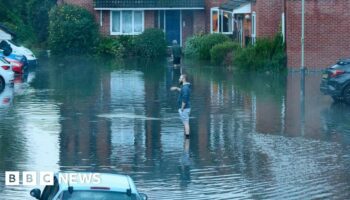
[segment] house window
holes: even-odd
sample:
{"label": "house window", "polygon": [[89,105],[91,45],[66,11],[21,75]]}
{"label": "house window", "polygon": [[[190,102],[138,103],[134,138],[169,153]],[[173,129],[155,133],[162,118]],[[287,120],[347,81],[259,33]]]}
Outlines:
{"label": "house window", "polygon": [[211,33],[221,33],[232,34],[233,30],[233,13],[231,12],[226,11],[218,9],[219,8],[212,8],[211,11]]}
{"label": "house window", "polygon": [[144,12],[142,11],[132,11],[126,10],[124,11],[111,11],[111,35],[134,35],[142,33],[144,29]]}

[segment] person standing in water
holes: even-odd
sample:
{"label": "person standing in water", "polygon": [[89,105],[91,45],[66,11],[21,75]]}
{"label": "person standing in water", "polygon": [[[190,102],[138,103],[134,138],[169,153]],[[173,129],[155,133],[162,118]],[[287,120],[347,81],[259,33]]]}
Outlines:
{"label": "person standing in water", "polygon": [[177,87],[171,87],[171,91],[178,91],[179,93],[178,100],[178,104],[179,110],[178,110],[180,117],[181,120],[184,126],[186,139],[187,137],[188,139],[190,134],[189,117],[191,109],[190,97],[191,91],[191,85],[187,80],[187,76],[186,74],[182,74],[179,79],[179,82],[181,86],[181,88]]}
{"label": "person standing in water", "polygon": [[172,42],[173,44],[172,49],[173,63],[174,67],[180,66],[181,61],[181,57],[182,53],[181,48],[178,44],[177,40],[173,40]]}

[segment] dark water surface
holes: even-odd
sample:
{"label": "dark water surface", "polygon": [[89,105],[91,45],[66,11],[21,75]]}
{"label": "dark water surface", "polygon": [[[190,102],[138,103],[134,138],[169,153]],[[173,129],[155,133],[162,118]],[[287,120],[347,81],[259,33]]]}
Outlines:
{"label": "dark water surface", "polygon": [[16,186],[5,186],[4,171],[38,171],[85,170],[124,173],[129,175],[134,179],[139,190],[148,194],[151,199],[350,199],[350,107],[343,105],[334,105],[329,97],[321,95],[319,91],[320,73],[310,73],[306,76],[304,92],[299,73],[290,73],[285,76],[267,75],[244,73],[235,73],[202,64],[186,63],[182,71],[190,75],[190,79],[193,84],[192,100],[191,139],[186,141],[183,136],[183,128],[177,114],[176,93],[168,91],[170,87],[176,85],[181,70],[168,67],[166,62],[145,62],[127,61],[120,63],[71,58],[66,60],[52,59],[40,59],[40,66],[30,71],[28,75],[18,78],[13,88],[7,88],[0,95],[0,199],[30,199],[29,194],[30,187]]}

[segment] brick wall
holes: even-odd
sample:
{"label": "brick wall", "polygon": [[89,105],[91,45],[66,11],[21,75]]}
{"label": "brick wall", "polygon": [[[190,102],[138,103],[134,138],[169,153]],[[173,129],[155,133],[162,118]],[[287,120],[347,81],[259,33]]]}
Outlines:
{"label": "brick wall", "polygon": [[195,34],[204,33],[206,29],[206,15],[204,10],[194,10],[193,13],[193,33]]}
{"label": "brick wall", "polygon": [[[350,57],[350,28],[349,24],[350,20],[350,1],[346,0],[314,0],[312,1],[306,1],[305,8],[305,66],[311,68],[323,68],[335,63],[336,60],[343,57]],[[290,67],[300,67],[301,59],[301,46],[300,42],[301,36],[301,2],[299,1],[287,0],[287,10],[286,17],[287,33],[286,37],[287,43],[288,65]]]}
{"label": "brick wall", "polygon": [[259,37],[267,37],[274,36],[279,30],[279,29],[281,22],[281,15],[283,12],[283,0],[257,0],[256,3],[253,3],[252,8],[252,12],[256,12],[256,36]]}
{"label": "brick wall", "polygon": [[58,4],[66,3],[69,4],[77,5],[85,8],[92,12],[94,11],[93,2],[93,0],[57,0]]}
{"label": "brick wall", "polygon": [[185,43],[188,37],[191,37],[193,34],[193,11],[183,10],[182,13],[182,45],[184,46]]}
{"label": "brick wall", "polygon": [[155,28],[155,11],[144,11],[144,24],[145,22],[144,27],[146,29],[151,28]]}
{"label": "brick wall", "polygon": [[[110,12],[112,11],[102,11],[102,27],[100,24],[100,19],[98,20],[99,28],[101,33],[106,36],[110,35]],[[100,12],[99,10],[98,13]]]}
{"label": "brick wall", "polygon": [[209,33],[210,33],[210,22],[211,24],[210,16],[211,8],[216,7],[220,7],[220,5],[228,1],[229,0],[205,0],[205,31]]}

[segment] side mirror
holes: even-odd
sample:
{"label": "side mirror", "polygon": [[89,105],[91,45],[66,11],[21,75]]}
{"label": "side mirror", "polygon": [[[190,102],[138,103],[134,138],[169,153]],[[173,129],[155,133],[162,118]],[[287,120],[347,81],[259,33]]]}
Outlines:
{"label": "side mirror", "polygon": [[141,200],[148,200],[148,196],[147,195],[143,193],[139,193],[141,198],[143,199]]}
{"label": "side mirror", "polygon": [[34,189],[30,191],[30,195],[35,198],[38,199],[40,199],[41,195],[41,190],[39,189]]}

